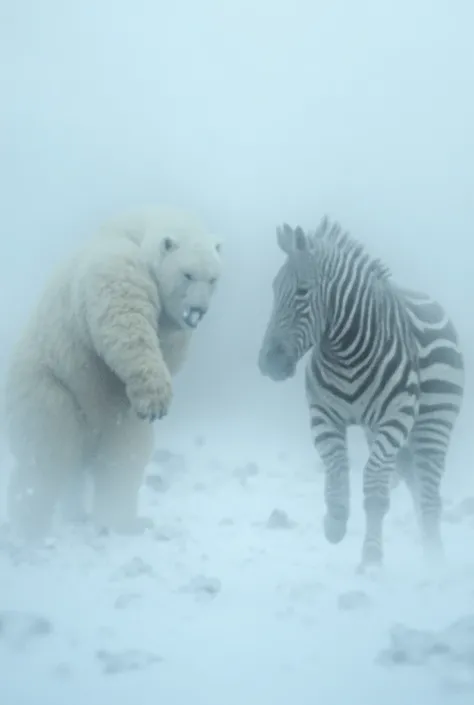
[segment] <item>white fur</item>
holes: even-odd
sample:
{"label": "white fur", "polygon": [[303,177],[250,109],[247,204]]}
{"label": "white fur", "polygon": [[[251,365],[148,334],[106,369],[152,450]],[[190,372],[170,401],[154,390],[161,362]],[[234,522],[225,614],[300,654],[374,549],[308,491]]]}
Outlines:
{"label": "white fur", "polygon": [[56,271],[45,289],[13,353],[6,384],[7,432],[11,450],[16,460],[8,501],[12,521],[27,537],[40,538],[48,529],[58,498],[86,465],[91,469],[94,482],[93,516],[98,523],[119,531],[137,531],[145,525],[137,515],[138,491],[153,448],[152,420],[167,414],[172,398],[171,378],[184,362],[196,317],[208,308],[220,273],[220,243],[191,216],[168,208],[157,208],[133,214],[106,225],[74,256]]}

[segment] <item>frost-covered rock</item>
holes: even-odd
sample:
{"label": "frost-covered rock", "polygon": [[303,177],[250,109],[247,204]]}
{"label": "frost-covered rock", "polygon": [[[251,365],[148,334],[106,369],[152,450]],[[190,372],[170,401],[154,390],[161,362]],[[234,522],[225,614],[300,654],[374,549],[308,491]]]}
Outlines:
{"label": "frost-covered rock", "polygon": [[153,534],[154,540],[160,542],[168,542],[179,538],[183,536],[182,531],[175,527],[171,526],[160,526],[162,527],[157,527]]}
{"label": "frost-covered rock", "polygon": [[165,481],[162,475],[155,472],[154,473],[147,475],[145,479],[145,484],[147,487],[155,492],[166,492],[169,488],[169,483]]}
{"label": "frost-covered rock", "polygon": [[181,588],[179,592],[188,593],[192,593],[197,596],[206,597],[215,597],[221,590],[221,582],[218,578],[205,576],[200,574],[191,579],[188,583]]}
{"label": "frost-covered rock", "polygon": [[114,579],[129,578],[134,578],[144,576],[154,576],[154,571],[151,565],[138,556],[136,556],[130,560],[119,568],[114,575]]}
{"label": "frost-covered rock", "polygon": [[138,593],[121,593],[116,599],[114,605],[115,609],[120,609],[120,610],[128,608],[129,606],[140,601],[141,597]]}
{"label": "frost-covered rock", "polygon": [[456,504],[450,507],[443,512],[443,520],[452,523],[459,523],[469,518],[474,518],[474,497],[467,497]]}
{"label": "frost-covered rock", "polygon": [[437,675],[452,687],[457,681],[462,682],[463,687],[470,687],[474,691],[474,615],[468,615],[457,620],[444,629],[436,631],[412,629],[400,624],[395,625],[391,631],[389,647],[378,654],[377,661],[385,665],[400,666],[431,666],[435,668]]}
{"label": "frost-covered rock", "polygon": [[159,464],[165,464],[173,460],[175,454],[167,449],[156,449],[152,456],[152,462]]}
{"label": "frost-covered rock", "polygon": [[109,675],[116,675],[122,673],[146,669],[163,661],[162,657],[151,652],[133,649],[118,651],[112,651],[103,649],[96,652],[96,656],[101,666],[103,673]]}
{"label": "frost-covered rock", "polygon": [[366,609],[371,606],[372,602],[369,596],[363,590],[352,590],[339,594],[337,602],[339,609],[343,611]]}
{"label": "frost-covered rock", "polygon": [[246,463],[244,466],[239,466],[234,469],[233,474],[240,482],[243,486],[247,483],[249,479],[257,476],[259,472],[258,466],[254,461]]}
{"label": "frost-covered rock", "polygon": [[33,641],[39,638],[43,638],[51,634],[53,630],[53,626],[50,620],[43,616],[33,613],[18,611],[0,611],[0,640],[16,648],[23,648]]}
{"label": "frost-covered rock", "polygon": [[151,468],[145,479],[145,485],[155,492],[163,492],[167,491],[175,480],[186,471],[186,461],[183,455],[173,453],[165,449],[157,449],[154,453],[152,459]]}
{"label": "frost-covered rock", "polygon": [[386,665],[390,664],[405,665],[419,665],[426,662],[430,657],[446,652],[447,647],[437,635],[432,631],[409,628],[401,624],[397,624],[391,629],[390,636],[390,643],[388,648],[381,651],[377,660]]}
{"label": "frost-covered rock", "polygon": [[296,522],[290,519],[285,511],[277,508],[275,508],[271,513],[266,523],[266,527],[269,529],[291,529],[296,526]]}

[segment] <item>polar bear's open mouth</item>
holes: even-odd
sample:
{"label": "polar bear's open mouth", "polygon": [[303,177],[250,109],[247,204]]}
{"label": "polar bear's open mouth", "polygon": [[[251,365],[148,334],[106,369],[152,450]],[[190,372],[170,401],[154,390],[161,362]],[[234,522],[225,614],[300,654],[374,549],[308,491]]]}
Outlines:
{"label": "polar bear's open mouth", "polygon": [[190,307],[184,310],[183,319],[188,326],[192,328],[196,328],[204,316],[204,312],[201,308],[197,307]]}

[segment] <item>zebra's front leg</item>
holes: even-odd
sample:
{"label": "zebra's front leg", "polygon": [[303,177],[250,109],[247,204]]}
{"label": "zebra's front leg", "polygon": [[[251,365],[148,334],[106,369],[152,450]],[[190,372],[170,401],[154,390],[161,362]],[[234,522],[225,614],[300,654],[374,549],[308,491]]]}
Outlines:
{"label": "zebra's front leg", "polygon": [[311,422],[314,443],[323,462],[325,473],[325,496],[326,512],[323,523],[325,536],[328,542],[335,544],[341,542],[345,536],[350,510],[350,492],[349,469],[347,446],[347,433],[345,427],[334,425],[325,418],[319,415],[312,408],[312,417]]}
{"label": "zebra's front leg", "polygon": [[[363,471],[363,484],[364,506],[366,521],[366,526],[359,572],[363,572],[369,566],[381,566],[383,562],[383,526],[385,517],[389,510],[390,504],[390,489],[391,480],[400,447],[398,443],[394,443],[395,438],[391,428],[379,428],[372,444],[369,458]],[[402,438],[403,444],[407,438]]]}
{"label": "zebra's front leg", "polygon": [[[399,466],[398,459],[394,469],[394,472],[391,473],[390,480],[390,489],[392,490],[397,488],[401,482],[402,476],[398,470]],[[370,453],[372,446],[376,433],[368,428],[364,428],[364,432],[369,450]],[[402,457],[406,451],[402,448],[399,453],[398,458]]]}

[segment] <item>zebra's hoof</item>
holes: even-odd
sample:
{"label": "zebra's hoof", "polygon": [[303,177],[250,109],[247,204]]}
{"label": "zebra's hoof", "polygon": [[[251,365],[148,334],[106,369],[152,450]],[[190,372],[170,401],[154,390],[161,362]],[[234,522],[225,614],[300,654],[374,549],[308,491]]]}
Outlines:
{"label": "zebra's hoof", "polygon": [[329,515],[324,516],[324,531],[326,539],[329,543],[336,544],[342,541],[346,534],[347,525],[347,521],[332,517]]}
{"label": "zebra's hoof", "polygon": [[381,562],[377,563],[369,563],[361,561],[356,569],[356,574],[362,576],[371,580],[377,580],[381,577],[382,567],[383,567]]}
{"label": "zebra's hoof", "polygon": [[357,574],[377,573],[380,571],[383,561],[383,557],[381,549],[376,546],[371,546],[369,547],[364,547],[361,561],[357,569]]}

